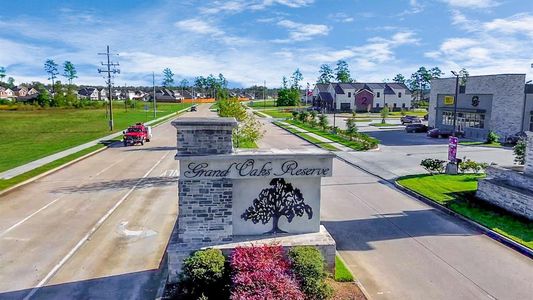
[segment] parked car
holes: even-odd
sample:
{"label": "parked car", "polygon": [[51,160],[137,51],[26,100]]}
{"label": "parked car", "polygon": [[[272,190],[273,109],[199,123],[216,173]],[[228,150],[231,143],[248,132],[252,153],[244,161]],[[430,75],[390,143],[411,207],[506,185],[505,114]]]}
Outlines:
{"label": "parked car", "polygon": [[520,139],[524,139],[528,137],[527,136],[525,132],[523,131],[516,133],[506,138],[506,143],[509,144],[513,145],[517,144]]}
{"label": "parked car", "polygon": [[190,107],[190,111],[192,112],[196,112],[197,111],[197,107],[198,106],[194,105]]}
{"label": "parked car", "polygon": [[405,131],[408,133],[427,132],[428,130],[428,126],[425,125],[420,123],[415,123],[417,124],[410,124],[405,127]]}
{"label": "parked car", "polygon": [[429,115],[427,114],[425,114],[423,118],[425,121],[428,121]]}
{"label": "parked car", "polygon": [[[447,138],[453,135],[453,131],[451,130],[435,128],[428,131],[427,134],[428,137],[437,138]],[[456,134],[456,136],[460,137],[464,137],[464,132],[457,131]]]}
{"label": "parked car", "polygon": [[410,116],[409,115],[401,117],[401,121],[402,125],[406,124],[421,123],[421,119],[416,116]]}

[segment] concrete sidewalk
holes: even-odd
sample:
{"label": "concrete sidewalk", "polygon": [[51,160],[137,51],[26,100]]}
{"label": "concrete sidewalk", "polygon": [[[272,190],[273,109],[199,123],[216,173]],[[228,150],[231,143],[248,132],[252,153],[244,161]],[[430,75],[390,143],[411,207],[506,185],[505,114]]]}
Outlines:
{"label": "concrete sidewalk", "polygon": [[[59,159],[63,158],[67,156],[78,152],[96,145],[104,141],[111,140],[122,135],[122,129],[120,131],[86,143],[51,155],[42,158],[20,166],[0,173],[0,179],[9,179],[30,171]],[[177,114],[184,112],[188,110],[187,108],[171,114],[166,115],[157,119],[144,123],[148,125],[153,124]]]}
{"label": "concrete sidewalk", "polygon": [[333,146],[342,151],[352,151],[354,150],[350,148],[336,142],[330,140],[321,136],[308,131],[293,125],[289,124],[285,122],[279,122],[286,126],[291,128],[297,131],[298,132],[304,133],[322,142],[327,143]]}

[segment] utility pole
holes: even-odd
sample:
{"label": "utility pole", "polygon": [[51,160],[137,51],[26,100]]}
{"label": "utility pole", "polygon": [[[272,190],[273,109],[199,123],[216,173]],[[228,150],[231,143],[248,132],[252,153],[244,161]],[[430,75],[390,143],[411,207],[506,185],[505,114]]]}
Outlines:
{"label": "utility pole", "polygon": [[155,79],[155,74],[154,71],[152,75],[153,79],[153,99],[154,121],[156,118],[156,96]]}
{"label": "utility pole", "polygon": [[264,108],[266,108],[266,95],[265,97],[266,91],[266,80],[264,80],[263,92],[263,96]]}
{"label": "utility pole", "polygon": [[112,74],[120,74],[120,70],[114,67],[119,66],[119,63],[113,63],[110,59],[110,55],[119,55],[110,53],[109,45],[107,45],[107,49],[106,53],[98,53],[98,55],[105,55],[107,58],[107,63],[101,62],[102,66],[107,67],[107,69],[98,69],[98,73],[104,73],[108,76],[106,82],[108,86],[108,91],[110,96],[109,99],[109,125],[110,131],[113,131],[114,127],[113,115],[112,106]]}

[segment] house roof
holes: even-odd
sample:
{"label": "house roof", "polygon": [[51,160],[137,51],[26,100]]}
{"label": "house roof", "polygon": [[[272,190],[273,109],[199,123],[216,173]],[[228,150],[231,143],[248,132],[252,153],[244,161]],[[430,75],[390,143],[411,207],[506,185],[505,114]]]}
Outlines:
{"label": "house roof", "polygon": [[333,102],[333,98],[331,94],[328,92],[319,92],[319,96],[321,99],[322,100],[328,102]]}
{"label": "house roof", "polygon": [[319,92],[326,92],[328,90],[329,84],[321,83],[317,83],[316,85],[316,89],[317,88]]}
{"label": "house roof", "polygon": [[336,83],[335,85],[334,83],[334,89],[336,94],[344,94],[344,91],[340,85],[341,84]]}
{"label": "house roof", "polygon": [[96,88],[90,87],[85,87],[87,88],[83,88],[79,90],[78,89],[78,94],[81,95],[85,96],[89,96],[93,94],[95,90],[97,90]]}
{"label": "house roof", "polygon": [[385,83],[367,83],[366,85],[371,89],[373,90],[376,89],[384,89],[385,87]]}
{"label": "house roof", "polygon": [[406,94],[410,94],[410,91],[408,87],[403,83],[387,83],[387,85],[393,89],[402,89],[406,90]]}

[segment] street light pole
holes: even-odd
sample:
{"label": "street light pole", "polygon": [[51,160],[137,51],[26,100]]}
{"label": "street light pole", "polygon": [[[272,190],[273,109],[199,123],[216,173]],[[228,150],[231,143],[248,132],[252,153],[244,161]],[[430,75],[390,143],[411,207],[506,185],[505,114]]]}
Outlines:
{"label": "street light pole", "polygon": [[455,138],[456,136],[456,132],[457,114],[457,106],[459,90],[459,76],[460,74],[454,71],[452,71],[452,73],[456,78],[456,83],[454,101],[454,113],[453,126],[453,130],[452,134]]}

